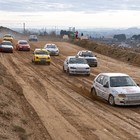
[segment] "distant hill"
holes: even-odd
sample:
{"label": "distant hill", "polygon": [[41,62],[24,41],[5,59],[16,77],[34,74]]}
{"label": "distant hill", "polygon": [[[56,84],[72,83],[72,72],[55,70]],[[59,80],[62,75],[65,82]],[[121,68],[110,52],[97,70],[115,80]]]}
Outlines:
{"label": "distant hill", "polygon": [[11,34],[14,38],[18,40],[19,39],[23,39],[27,36],[23,34],[18,32],[6,27],[0,26],[0,38],[1,38],[6,34]]}

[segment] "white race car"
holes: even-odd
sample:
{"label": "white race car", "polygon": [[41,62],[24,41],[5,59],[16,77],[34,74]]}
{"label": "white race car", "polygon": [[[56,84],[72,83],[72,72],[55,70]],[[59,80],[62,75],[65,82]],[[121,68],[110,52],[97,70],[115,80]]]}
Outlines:
{"label": "white race car", "polygon": [[97,75],[93,82],[91,89],[91,92],[94,97],[98,96],[108,101],[110,105],[114,106],[115,105],[140,105],[140,89],[139,85],[134,82],[134,81],[129,75],[121,73],[99,73],[101,74]]}
{"label": "white race car", "polygon": [[95,56],[92,51],[86,50],[82,50],[78,52],[76,56],[80,58],[84,58],[88,61],[86,62],[90,65],[89,66],[93,67],[91,66],[97,67],[98,63],[97,62],[96,54]]}
{"label": "white race car", "polygon": [[78,58],[74,56],[69,56],[65,59],[63,67],[63,71],[68,73],[69,74],[81,74],[88,75],[89,77],[90,73],[90,68],[88,64],[87,65],[87,61],[83,58]]}
{"label": "white race car", "polygon": [[59,51],[58,47],[54,44],[46,44],[44,47],[44,49],[47,49],[49,51],[50,55],[59,55]]}

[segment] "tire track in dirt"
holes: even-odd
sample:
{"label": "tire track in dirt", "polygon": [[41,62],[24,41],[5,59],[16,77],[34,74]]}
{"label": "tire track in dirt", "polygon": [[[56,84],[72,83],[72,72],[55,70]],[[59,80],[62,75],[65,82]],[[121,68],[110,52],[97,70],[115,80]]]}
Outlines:
{"label": "tire track in dirt", "polygon": [[[51,79],[53,84],[54,84],[53,81],[54,83],[54,79]],[[57,81],[56,86],[58,83]],[[58,80],[61,78],[57,79]],[[52,70],[51,69],[51,71],[52,71]],[[52,76],[52,75],[51,74],[51,76]],[[55,78],[56,78],[56,77],[55,76]],[[62,81],[61,80],[61,82],[62,82]]]}
{"label": "tire track in dirt", "polygon": [[[15,54],[9,60],[13,59],[15,66],[13,64],[9,67],[18,67],[14,69],[18,72],[22,72],[20,73],[24,75],[20,77],[32,85],[36,93],[42,95],[40,96],[45,97],[44,91],[47,90],[49,101],[50,104],[77,130],[84,138],[89,140],[94,137],[96,139],[100,138],[113,139],[136,139],[140,137],[138,132],[139,128],[136,121],[139,114],[135,114],[138,116],[135,120],[134,115],[132,118],[128,118],[128,114],[130,113],[133,114],[133,110],[132,112],[131,109],[125,109],[125,116],[123,113],[122,109],[118,108],[114,108],[107,105],[103,103],[96,101],[87,100],[87,99],[80,96],[81,92],[78,88],[84,86],[89,87],[88,81],[92,78],[90,78],[83,84],[83,79],[88,79],[78,76],[79,77],[74,76],[70,77],[63,73],[61,68],[62,62],[58,63],[57,59],[53,58],[53,62],[51,66],[46,66],[34,65],[28,61],[30,57],[25,55],[21,61],[20,55]],[[43,90],[39,93],[37,92],[41,89],[34,83],[39,82],[39,85],[43,87]],[[129,119],[133,119],[136,122],[130,121],[129,123]],[[129,129],[125,130],[124,126],[127,126]],[[78,83],[78,86],[76,85],[73,86],[74,83]],[[60,60],[63,59],[60,55]],[[46,77],[46,73],[50,73],[47,75]],[[132,127],[131,123],[134,124]],[[28,77],[34,78],[32,79]],[[44,86],[48,84],[48,86]],[[47,98],[43,99],[47,100]],[[108,118],[112,118],[111,120]],[[61,79],[60,77],[61,74]]]}

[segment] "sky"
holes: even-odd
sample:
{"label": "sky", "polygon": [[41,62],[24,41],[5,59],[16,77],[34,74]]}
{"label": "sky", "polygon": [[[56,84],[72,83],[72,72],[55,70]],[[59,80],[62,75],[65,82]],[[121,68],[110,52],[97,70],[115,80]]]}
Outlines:
{"label": "sky", "polygon": [[24,24],[26,28],[56,28],[63,27],[90,28],[123,28],[136,27],[140,27],[140,0],[68,0],[37,0],[39,1],[33,0],[0,0],[0,26],[13,27],[15,27],[22,28]]}

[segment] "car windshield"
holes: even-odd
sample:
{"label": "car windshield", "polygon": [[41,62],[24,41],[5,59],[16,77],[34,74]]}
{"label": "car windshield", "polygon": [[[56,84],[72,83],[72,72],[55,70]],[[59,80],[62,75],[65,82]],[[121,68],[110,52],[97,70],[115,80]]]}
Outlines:
{"label": "car windshield", "polygon": [[12,45],[12,43],[10,42],[2,42],[1,46],[2,45]]}
{"label": "car windshield", "polygon": [[48,55],[48,52],[46,51],[36,51],[35,54],[40,55]]}
{"label": "car windshield", "polygon": [[26,42],[19,42],[19,44],[29,44]]}
{"label": "car windshield", "polygon": [[6,35],[3,37],[13,37],[10,35]]}
{"label": "car windshield", "polygon": [[113,87],[118,87],[131,86],[136,86],[136,83],[128,76],[113,76],[115,77],[110,77],[110,86]]}
{"label": "car windshield", "polygon": [[37,38],[37,36],[35,35],[30,35],[29,38]]}
{"label": "car windshield", "polygon": [[54,45],[47,45],[46,48],[54,48],[55,50],[56,46]]}
{"label": "car windshield", "polygon": [[72,64],[76,64],[74,63],[79,64],[87,64],[86,60],[85,59],[77,58],[70,58],[69,63]]}
{"label": "car windshield", "polygon": [[93,53],[91,52],[82,52],[81,56],[86,57],[94,57]]}

